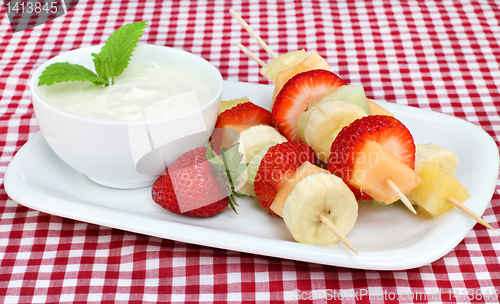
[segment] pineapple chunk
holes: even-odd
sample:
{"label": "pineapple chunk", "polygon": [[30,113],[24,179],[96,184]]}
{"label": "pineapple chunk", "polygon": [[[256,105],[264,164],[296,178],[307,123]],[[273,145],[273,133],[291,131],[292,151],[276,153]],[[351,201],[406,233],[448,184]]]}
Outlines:
{"label": "pineapple chunk", "polygon": [[307,161],[298,167],[296,171],[290,172],[284,176],[278,186],[278,192],[273,202],[270,207],[277,215],[282,216],[282,212],[284,207],[285,202],[289,195],[292,191],[297,183],[304,178],[311,175],[318,173],[326,173],[330,174],[330,172],[312,164]]}
{"label": "pineapple chunk", "polygon": [[387,204],[391,204],[399,199],[397,195],[390,189],[386,182],[389,179],[393,181],[396,186],[400,189],[403,194],[407,194],[419,184],[422,180],[418,174],[407,165],[401,161],[381,145],[374,141],[368,140],[356,156],[351,179],[351,184],[355,187],[366,193],[376,200]]}
{"label": "pineapple chunk", "polygon": [[430,162],[440,167],[454,176],[455,176],[458,166],[459,162],[458,158],[455,153],[449,150],[436,145],[431,143],[426,144],[417,144],[416,149],[415,168],[418,168],[422,163],[426,162]]}
{"label": "pineapple chunk", "polygon": [[233,100],[222,101],[220,104],[219,110],[219,114],[220,114],[226,110],[230,109],[242,103],[251,102],[249,98],[245,97],[240,97],[242,98],[232,99]]}
{"label": "pineapple chunk", "polygon": [[297,65],[309,56],[304,50],[299,50],[297,51],[289,52],[271,60],[261,69],[260,73],[274,84],[276,81],[276,77],[279,72],[293,67]]}
{"label": "pineapple chunk", "polygon": [[466,188],[451,174],[437,165],[430,162],[424,162],[417,167],[417,172],[422,179],[422,183],[410,192],[408,195],[409,200],[416,204],[433,217],[435,218],[454,207],[451,203],[447,202],[447,197],[453,197],[461,203],[470,197]]}
{"label": "pineapple chunk", "polygon": [[273,102],[278,94],[289,79],[298,74],[304,72],[311,70],[318,69],[322,69],[332,71],[329,65],[324,58],[322,58],[314,49],[308,57],[298,64],[288,69],[280,71],[276,76],[275,87],[272,100]]}

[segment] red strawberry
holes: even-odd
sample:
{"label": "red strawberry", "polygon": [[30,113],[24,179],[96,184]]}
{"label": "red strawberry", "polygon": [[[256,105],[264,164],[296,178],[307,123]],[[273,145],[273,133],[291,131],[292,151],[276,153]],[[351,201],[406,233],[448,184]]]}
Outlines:
{"label": "red strawberry", "polygon": [[219,114],[214,130],[211,136],[211,141],[212,139],[214,149],[219,152],[225,147],[227,148],[238,139],[239,134],[244,130],[253,126],[264,124],[273,126],[271,113],[267,110],[250,102],[244,102],[228,109]]}
{"label": "red strawberry", "polygon": [[237,105],[219,114],[215,127],[217,128],[221,128],[233,125],[250,125],[248,126],[263,124],[272,125],[272,117],[271,113],[267,110],[251,102],[246,102]]}
{"label": "red strawberry", "polygon": [[315,155],[311,148],[302,142],[291,142],[284,142],[271,147],[269,149],[264,156],[260,164],[255,178],[254,187],[256,195],[259,200],[261,205],[265,210],[274,215],[276,214],[269,208],[277,194],[280,182],[285,176],[287,172],[294,171],[303,163],[306,161],[313,163],[316,161]]}
{"label": "red strawberry", "polygon": [[215,215],[224,209],[229,203],[227,187],[229,185],[220,182],[213,166],[207,159],[205,155],[206,151],[206,147],[200,147],[185,153],[170,166],[164,175],[157,179],[153,185],[152,192],[153,200],[164,208],[175,213],[204,217]]}
{"label": "red strawberry", "polygon": [[276,97],[273,105],[272,112],[273,122],[280,132],[290,141],[301,141],[297,131],[297,122],[300,116],[307,108],[311,102],[333,91],[338,87],[347,84],[335,74],[326,70],[318,69],[300,73],[288,80]]}
{"label": "red strawberry", "polygon": [[332,145],[328,165],[329,171],[343,179],[350,187],[358,200],[370,200],[371,197],[350,185],[351,174],[356,156],[366,141],[369,140],[377,142],[399,159],[413,169],[415,161],[415,146],[413,138],[409,130],[400,121],[393,117],[384,115],[369,115],[352,122],[349,126],[344,127],[338,135]]}
{"label": "red strawberry", "polygon": [[[153,185],[152,190],[152,197],[154,201],[164,208],[172,212],[182,214],[203,217],[209,217],[221,212],[224,208],[230,204],[233,209],[235,202],[231,192],[233,186],[232,179],[236,176],[233,169],[239,169],[242,156],[241,154],[231,154],[234,158],[226,161],[225,157],[220,158],[216,156],[211,148],[201,147],[189,151],[179,157],[168,169],[165,174],[158,178]],[[237,150],[237,145],[235,145],[233,149]]]}

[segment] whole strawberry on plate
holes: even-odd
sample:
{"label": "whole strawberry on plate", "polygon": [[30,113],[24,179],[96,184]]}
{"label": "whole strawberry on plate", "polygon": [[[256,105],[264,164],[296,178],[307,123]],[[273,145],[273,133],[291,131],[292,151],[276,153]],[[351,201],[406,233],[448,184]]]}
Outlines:
{"label": "whole strawberry on plate", "polygon": [[245,170],[246,165],[241,163],[243,155],[238,152],[238,145],[234,145],[228,149],[224,148],[219,156],[211,147],[200,147],[189,151],[180,156],[166,171],[164,175],[160,176],[152,186],[152,200],[169,211],[180,214],[202,217],[209,217],[219,213],[229,205],[236,212],[235,206],[237,206],[234,196],[246,197],[233,190],[237,183],[236,178]]}

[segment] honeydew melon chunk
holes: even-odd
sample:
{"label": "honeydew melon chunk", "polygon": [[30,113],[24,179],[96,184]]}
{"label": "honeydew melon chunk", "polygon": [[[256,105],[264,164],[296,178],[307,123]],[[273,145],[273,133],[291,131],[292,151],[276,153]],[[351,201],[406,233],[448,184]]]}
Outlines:
{"label": "honeydew melon chunk", "polygon": [[370,105],[366,96],[364,89],[362,85],[344,85],[337,88],[337,89],[318,100],[318,103],[320,103],[324,100],[340,100],[348,102],[355,104],[365,111],[365,113],[369,115],[372,114]]}
{"label": "honeydew melon chunk", "polygon": [[278,144],[270,140],[259,152],[255,154],[249,162],[246,169],[241,176],[245,178],[240,179],[239,181],[242,186],[237,190],[241,193],[255,197],[256,195],[254,189],[254,183],[255,179],[260,163],[268,149],[273,146]]}
{"label": "honeydew melon chunk", "polygon": [[263,147],[250,161],[247,168],[248,170],[248,182],[253,185],[255,180],[256,175],[261,162],[264,156],[267,152],[269,148],[277,144],[277,143],[271,141]]}

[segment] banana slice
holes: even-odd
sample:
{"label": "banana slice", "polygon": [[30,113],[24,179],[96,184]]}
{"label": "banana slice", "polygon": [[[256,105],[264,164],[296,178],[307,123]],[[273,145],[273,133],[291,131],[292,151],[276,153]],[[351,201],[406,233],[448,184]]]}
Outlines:
{"label": "banana slice", "polygon": [[451,151],[431,143],[426,144],[420,144],[416,145],[415,166],[416,171],[419,166],[425,162],[430,162],[442,168],[442,169],[455,176],[457,168],[459,163],[458,158],[455,153]]}
{"label": "banana slice", "polygon": [[240,133],[240,137],[238,141],[240,143],[239,148],[240,153],[243,153],[244,157],[243,162],[247,163],[266,145],[271,141],[277,144],[288,140],[282,135],[274,128],[270,126],[266,125],[257,125],[244,130]]}
{"label": "banana slice", "polygon": [[340,232],[344,236],[350,232],[354,226],[358,213],[358,205],[354,195],[348,187],[341,179],[334,175],[329,173],[317,173],[304,178],[297,183],[285,202],[282,215],[286,226],[294,238],[297,242],[315,245],[328,246],[336,244],[340,241],[329,228],[318,219],[321,214],[327,217]]}
{"label": "banana slice", "polygon": [[303,113],[304,117],[303,119],[307,119],[304,129],[304,140],[314,151],[319,159],[327,164],[330,153],[331,145],[340,131],[355,120],[367,115],[365,111],[360,107],[350,102],[338,100],[324,100],[315,106]]}

